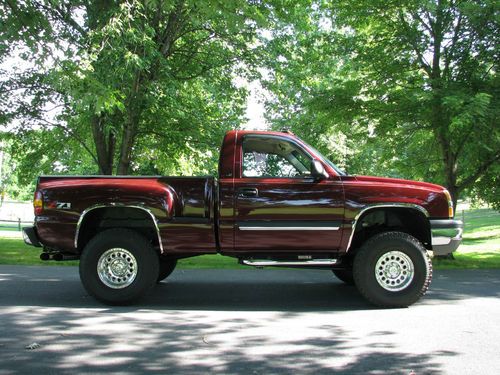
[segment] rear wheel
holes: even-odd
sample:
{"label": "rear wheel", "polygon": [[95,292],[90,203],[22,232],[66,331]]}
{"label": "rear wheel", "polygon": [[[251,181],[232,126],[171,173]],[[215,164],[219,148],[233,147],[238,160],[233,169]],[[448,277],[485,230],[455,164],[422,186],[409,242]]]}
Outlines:
{"label": "rear wheel", "polygon": [[125,304],[133,302],[143,296],[147,290],[154,285],[159,271],[159,259],[157,254],[150,243],[146,238],[134,231],[125,229],[110,229],[97,234],[85,247],[81,256],[79,270],[82,283],[87,292],[103,303],[110,304]]}
{"label": "rear wheel", "polygon": [[168,260],[160,258],[159,267],[159,272],[157,280],[157,284],[158,283],[167,278],[174,270],[176,266],[177,260],[173,259],[168,259]]}
{"label": "rear wheel", "polygon": [[426,293],[432,278],[432,264],[423,245],[415,238],[407,233],[399,232],[386,232],[374,236],[363,245],[355,256],[353,274],[355,283],[360,293],[373,304],[383,307],[406,307],[416,302]]}

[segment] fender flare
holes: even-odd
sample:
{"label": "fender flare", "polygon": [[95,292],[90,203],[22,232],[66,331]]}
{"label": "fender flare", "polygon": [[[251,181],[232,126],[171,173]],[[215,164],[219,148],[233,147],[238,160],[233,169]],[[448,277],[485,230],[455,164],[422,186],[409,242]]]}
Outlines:
{"label": "fender flare", "polygon": [[424,215],[428,219],[430,216],[427,210],[421,206],[416,204],[404,203],[392,203],[388,204],[373,204],[366,207],[361,210],[355,217],[352,223],[352,229],[346,249],[346,254],[349,252],[354,236],[357,224],[360,218],[368,211],[373,209],[384,208],[398,208],[411,209],[416,211]]}
{"label": "fender flare", "polygon": [[111,203],[107,204],[99,204],[91,206],[85,209],[81,214],[77,223],[76,228],[74,242],[75,249],[78,249],[78,243],[81,226],[84,220],[86,215],[90,212],[96,209],[105,208],[127,208],[138,209],[143,211],[147,213],[151,218],[155,227],[158,239],[161,254],[165,253],[164,252],[158,221],[156,217],[151,210],[143,206],[137,205],[131,205],[116,203]]}

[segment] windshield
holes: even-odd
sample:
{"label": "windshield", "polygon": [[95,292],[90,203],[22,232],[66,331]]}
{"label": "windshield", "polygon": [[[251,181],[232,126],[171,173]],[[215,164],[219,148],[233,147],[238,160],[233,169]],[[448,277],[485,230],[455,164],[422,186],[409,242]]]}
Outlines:
{"label": "windshield", "polygon": [[342,170],[338,167],[315,148],[311,146],[302,140],[301,140],[304,144],[306,146],[322,159],[323,161],[335,170],[338,174],[342,176],[346,176],[348,174]]}

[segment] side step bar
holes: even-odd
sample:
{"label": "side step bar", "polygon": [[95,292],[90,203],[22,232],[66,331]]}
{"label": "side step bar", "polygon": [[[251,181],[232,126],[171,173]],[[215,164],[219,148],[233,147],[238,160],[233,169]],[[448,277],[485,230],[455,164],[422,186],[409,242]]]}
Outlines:
{"label": "side step bar", "polygon": [[275,266],[281,266],[285,267],[296,266],[332,266],[338,263],[338,259],[320,259],[302,260],[294,261],[288,260],[284,261],[274,260],[262,260],[246,259],[242,259],[241,263],[246,265],[258,267]]}

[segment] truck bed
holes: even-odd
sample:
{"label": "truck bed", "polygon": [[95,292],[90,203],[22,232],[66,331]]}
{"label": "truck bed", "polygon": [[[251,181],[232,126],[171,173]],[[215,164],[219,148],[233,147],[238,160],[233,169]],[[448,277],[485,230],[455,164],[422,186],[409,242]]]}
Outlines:
{"label": "truck bed", "polygon": [[209,176],[199,177],[141,176],[42,176],[38,178],[37,191],[42,191],[44,203],[44,214],[37,217],[37,229],[40,236],[45,239],[46,245],[66,251],[77,251],[78,228],[84,216],[91,210],[112,206],[144,208],[152,212],[159,235],[162,250],[171,252],[216,253],[216,235],[215,204],[216,200],[215,179]]}

